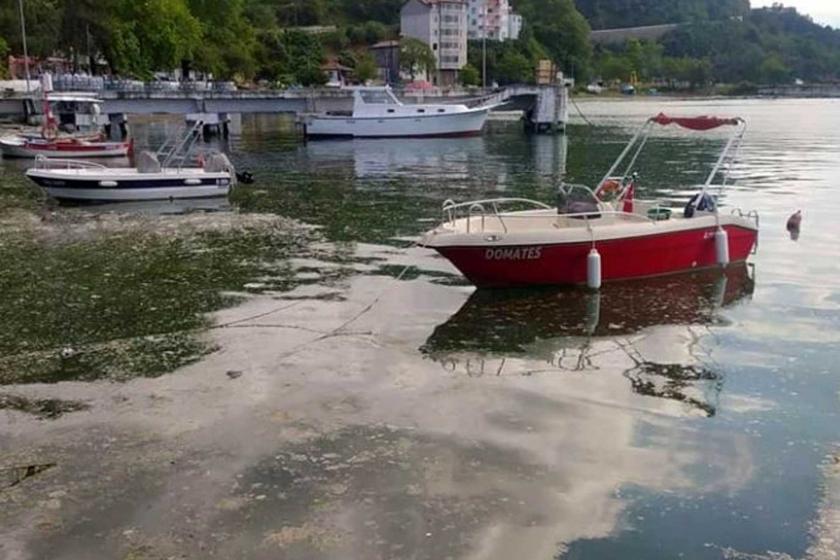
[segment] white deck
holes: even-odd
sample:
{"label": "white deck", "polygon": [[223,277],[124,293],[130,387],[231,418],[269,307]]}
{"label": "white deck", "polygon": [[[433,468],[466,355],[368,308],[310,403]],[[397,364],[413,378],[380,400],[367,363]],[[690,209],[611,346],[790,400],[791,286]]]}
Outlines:
{"label": "white deck", "polygon": [[558,214],[556,209],[544,209],[515,212],[493,212],[448,221],[425,235],[421,244],[434,248],[462,246],[507,246],[566,244],[629,238],[672,233],[732,225],[758,231],[756,223],[750,218],[732,214],[720,214],[699,212],[692,218],[684,218],[681,212],[674,211],[669,220],[655,221],[647,217],[647,210],[652,206],[640,204],[635,214],[605,209],[599,218],[570,217],[564,214]]}

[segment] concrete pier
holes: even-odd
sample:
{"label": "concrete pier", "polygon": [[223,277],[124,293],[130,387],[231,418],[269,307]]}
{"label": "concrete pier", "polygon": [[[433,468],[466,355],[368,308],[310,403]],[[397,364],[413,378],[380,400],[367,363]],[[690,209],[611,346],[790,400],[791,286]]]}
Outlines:
{"label": "concrete pier", "polygon": [[[213,121],[225,115],[251,113],[284,113],[298,115],[331,111],[351,111],[353,102],[352,93],[347,90],[324,88],[310,89],[297,89],[250,91],[159,91],[155,90],[137,91],[106,90],[95,92],[103,102],[103,113],[109,115],[113,124],[128,115],[175,114],[186,115],[204,115]],[[406,103],[485,103],[493,105],[495,110],[520,110],[524,112],[529,129],[539,133],[564,131],[567,115],[567,91],[563,85],[548,85],[544,86],[518,85],[492,90],[463,90],[434,95],[395,91]],[[0,118],[24,120],[38,105],[23,95],[11,95],[0,100]]]}

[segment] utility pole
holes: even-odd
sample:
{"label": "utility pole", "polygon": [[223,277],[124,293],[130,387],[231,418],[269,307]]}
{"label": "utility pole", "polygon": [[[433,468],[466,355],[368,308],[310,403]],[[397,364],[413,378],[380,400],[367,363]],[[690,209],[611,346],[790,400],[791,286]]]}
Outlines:
{"label": "utility pole", "polygon": [[30,93],[30,75],[28,51],[27,45],[25,21],[24,9],[23,4],[23,0],[18,0],[20,14],[22,38],[22,42],[24,54],[24,62],[26,85],[26,90],[27,94]]}

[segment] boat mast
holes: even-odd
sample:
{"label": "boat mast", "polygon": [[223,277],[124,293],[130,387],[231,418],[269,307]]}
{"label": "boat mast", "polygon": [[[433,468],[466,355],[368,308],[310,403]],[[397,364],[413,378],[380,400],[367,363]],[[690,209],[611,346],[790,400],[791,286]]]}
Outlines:
{"label": "boat mast", "polygon": [[20,16],[22,38],[22,42],[24,57],[24,62],[26,85],[26,93],[30,94],[30,73],[28,51],[26,34],[25,19],[23,0],[18,0]]}

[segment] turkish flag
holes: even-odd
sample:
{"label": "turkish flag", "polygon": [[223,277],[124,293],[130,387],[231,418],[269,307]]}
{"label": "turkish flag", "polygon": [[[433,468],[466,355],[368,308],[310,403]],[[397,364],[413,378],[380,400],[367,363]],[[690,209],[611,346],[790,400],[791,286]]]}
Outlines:
{"label": "turkish flag", "polygon": [[634,211],[635,183],[631,183],[628,187],[623,197],[623,212],[628,213],[633,213]]}

